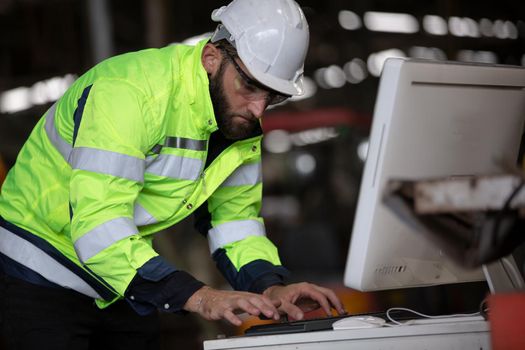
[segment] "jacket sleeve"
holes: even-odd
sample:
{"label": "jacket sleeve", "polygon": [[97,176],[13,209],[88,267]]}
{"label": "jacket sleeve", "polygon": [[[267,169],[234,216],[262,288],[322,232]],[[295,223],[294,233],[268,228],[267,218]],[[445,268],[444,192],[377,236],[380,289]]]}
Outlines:
{"label": "jacket sleeve", "polygon": [[242,290],[260,293],[269,286],[277,284],[283,284],[283,280],[289,273],[281,264],[277,249],[273,243],[266,237],[264,222],[259,214],[261,206],[262,194],[262,175],[260,154],[257,158],[251,159],[238,167],[210,197],[205,207],[201,207],[197,215],[196,225],[200,232],[207,234],[211,252],[217,266],[228,281],[236,290]]}
{"label": "jacket sleeve", "polygon": [[[149,291],[148,296],[136,289],[137,297],[145,303],[156,306],[160,305],[158,301],[165,297],[155,297],[166,293],[164,283],[169,280],[174,284],[177,270],[158,258],[158,254],[153,250],[150,239],[145,238],[140,235],[133,219],[135,201],[143,186],[145,165],[145,154],[155,138],[154,131],[160,129],[154,120],[146,117],[152,113],[148,108],[147,99],[139,88],[121,80],[101,80],[92,85],[79,101],[75,116],[76,125],[74,145],[69,161],[72,168],[72,174],[70,179],[71,235],[75,250],[80,261],[120,297],[124,296],[131,282],[137,274],[146,282],[139,284]],[[180,301],[168,307],[169,311],[177,311],[185,301]],[[178,279],[180,283],[188,283],[188,277]]]}
{"label": "jacket sleeve", "polygon": [[187,273],[173,268],[161,257],[157,256],[147,262],[137,270],[137,273],[129,285],[125,295],[130,304],[138,314],[145,315],[158,310],[172,312],[183,313],[183,307],[190,296],[205,284],[197,280]]}

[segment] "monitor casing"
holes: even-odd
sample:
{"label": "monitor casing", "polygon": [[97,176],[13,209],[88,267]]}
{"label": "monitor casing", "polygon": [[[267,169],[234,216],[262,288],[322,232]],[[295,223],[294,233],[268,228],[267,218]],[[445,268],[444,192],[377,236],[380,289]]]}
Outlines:
{"label": "monitor casing", "polygon": [[382,204],[382,197],[386,182],[390,179],[416,180],[437,177],[503,173],[501,162],[516,164],[522,134],[525,115],[525,69],[521,67],[391,58],[384,65],[376,102],[367,157],[360,189],[358,204],[353,227],[344,280],[345,286],[364,291],[426,286],[484,280],[481,269],[467,269],[457,265],[436,245],[429,241],[419,232],[415,232]]}

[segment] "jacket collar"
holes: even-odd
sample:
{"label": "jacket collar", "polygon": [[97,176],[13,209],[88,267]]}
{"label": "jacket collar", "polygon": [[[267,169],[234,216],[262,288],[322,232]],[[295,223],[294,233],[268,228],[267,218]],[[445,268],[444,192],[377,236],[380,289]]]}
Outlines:
{"label": "jacket collar", "polygon": [[197,118],[198,128],[205,132],[210,133],[217,130],[217,124],[209,91],[209,82],[208,75],[202,64],[201,58],[203,49],[209,39],[204,39],[196,44],[193,48],[185,45],[180,45],[181,53],[179,60],[179,70],[180,80],[184,85],[186,92],[187,102]]}

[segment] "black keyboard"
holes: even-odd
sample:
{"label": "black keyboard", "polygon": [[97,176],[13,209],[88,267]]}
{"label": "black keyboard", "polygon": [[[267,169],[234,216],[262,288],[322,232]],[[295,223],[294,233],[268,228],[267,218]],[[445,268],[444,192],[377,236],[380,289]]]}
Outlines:
{"label": "black keyboard", "polygon": [[[331,330],[333,323],[341,319],[353,316],[373,316],[382,318],[387,320],[386,312],[374,312],[376,313],[352,314],[320,318],[316,318],[304,320],[275,323],[270,324],[256,325],[249,328],[245,331],[245,335],[249,336],[256,335],[261,335],[284,334],[306,332],[327,330]],[[411,319],[420,318],[419,316],[399,310],[392,310],[389,314],[395,321],[405,321]]]}

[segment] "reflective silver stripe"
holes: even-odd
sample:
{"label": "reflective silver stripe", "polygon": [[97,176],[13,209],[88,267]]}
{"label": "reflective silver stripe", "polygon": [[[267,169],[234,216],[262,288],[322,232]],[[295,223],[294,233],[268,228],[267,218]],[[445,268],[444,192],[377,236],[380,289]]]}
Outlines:
{"label": "reflective silver stripe", "polygon": [[156,156],[147,156],[145,160],[146,168],[146,169],[157,159],[158,155],[154,155]]}
{"label": "reflective silver stripe", "polygon": [[93,298],[103,299],[94,289],[78,276],[51,257],[39,248],[24,239],[0,226],[0,252],[17,262],[34,271],[48,280],[65,288],[72,289],[78,292]]}
{"label": "reflective silver stripe", "polygon": [[240,220],[221,224],[209,230],[208,235],[208,240],[210,251],[213,254],[215,250],[233,242],[239,241],[250,236],[266,236],[264,224],[256,220]]}
{"label": "reflective silver stripe", "polygon": [[117,218],[106,222],[96,227],[92,230],[84,234],[83,236],[76,240],[74,244],[75,250],[81,262],[84,262],[108,247],[124,238],[132,236],[138,233],[138,231],[131,218]]}
{"label": "reflective silver stripe", "polygon": [[72,146],[68,143],[61,137],[56,129],[55,124],[55,117],[57,102],[56,102],[48,109],[46,116],[45,124],[44,128],[49,139],[53,145],[67,162],[69,156],[71,152]]}
{"label": "reflective silver stripe", "polygon": [[144,178],[145,160],[120,153],[92,148],[82,147],[75,147],[72,152],[70,158],[70,164],[73,169],[77,169],[106,174],[128,179],[139,182],[143,182]]}
{"label": "reflective silver stripe", "polygon": [[165,154],[161,154],[147,167],[146,172],[157,175],[169,177],[174,179],[195,180],[199,178],[203,165],[203,161],[198,159]]}
{"label": "reflective silver stripe", "polygon": [[134,224],[137,226],[145,226],[145,225],[157,223],[157,220],[143,207],[139,204],[135,202],[134,211]]}
{"label": "reflective silver stripe", "polygon": [[231,186],[254,185],[262,181],[262,169],[261,162],[256,163],[248,164],[239,167],[220,185],[224,187]]}
{"label": "reflective silver stripe", "polygon": [[191,150],[202,151],[206,150],[206,146],[207,142],[206,140],[198,140],[179,137],[167,137],[165,141],[164,146],[175,148],[186,149]]}

